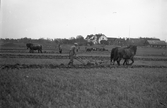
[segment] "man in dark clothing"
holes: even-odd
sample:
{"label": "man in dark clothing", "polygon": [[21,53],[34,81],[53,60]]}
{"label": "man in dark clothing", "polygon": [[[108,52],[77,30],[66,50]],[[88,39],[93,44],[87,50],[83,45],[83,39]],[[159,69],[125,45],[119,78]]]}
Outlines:
{"label": "man in dark clothing", "polygon": [[76,52],[78,44],[76,43],[75,42],[73,46],[71,46],[69,53],[69,57],[70,61],[69,61],[68,65],[73,65],[73,62],[76,57]]}
{"label": "man in dark clothing", "polygon": [[61,44],[58,45],[59,52],[61,55],[62,52],[62,48]]}

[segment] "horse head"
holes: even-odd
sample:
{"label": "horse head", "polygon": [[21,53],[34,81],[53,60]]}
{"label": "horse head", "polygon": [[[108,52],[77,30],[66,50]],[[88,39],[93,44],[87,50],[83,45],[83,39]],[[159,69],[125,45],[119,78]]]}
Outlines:
{"label": "horse head", "polygon": [[26,45],[27,49],[31,49],[29,48],[34,44],[30,43],[27,43]]}
{"label": "horse head", "polygon": [[136,55],[137,47],[136,45],[130,45],[130,49],[134,52],[134,55]]}

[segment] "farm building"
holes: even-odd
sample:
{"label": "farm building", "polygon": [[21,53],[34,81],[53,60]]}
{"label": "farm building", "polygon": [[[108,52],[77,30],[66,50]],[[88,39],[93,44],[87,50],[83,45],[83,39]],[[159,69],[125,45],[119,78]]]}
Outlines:
{"label": "farm building", "polygon": [[103,40],[107,41],[107,37],[103,34],[95,34],[97,35],[90,34],[92,35],[87,35],[87,37],[85,39],[89,42],[93,42],[95,44],[101,44],[99,43]]}
{"label": "farm building", "polygon": [[155,40],[147,40],[148,44],[148,46],[153,47],[167,47],[167,43],[165,41]]}
{"label": "farm building", "polygon": [[112,38],[108,37],[107,39],[109,40],[107,40],[109,45],[113,45],[115,41],[117,38]]}
{"label": "farm building", "polygon": [[142,38],[128,38],[127,40],[127,44],[133,44],[139,46],[144,46],[148,45],[148,43],[146,39]]}
{"label": "farm building", "polygon": [[114,43],[116,45],[121,45],[122,46],[126,44],[126,40],[123,38],[117,38]]}

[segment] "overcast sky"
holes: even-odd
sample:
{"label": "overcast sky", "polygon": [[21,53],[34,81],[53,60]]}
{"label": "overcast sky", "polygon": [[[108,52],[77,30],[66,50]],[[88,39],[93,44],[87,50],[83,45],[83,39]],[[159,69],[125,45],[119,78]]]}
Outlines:
{"label": "overcast sky", "polygon": [[167,0],[1,0],[1,20],[0,24],[1,24],[0,28],[1,32],[0,37],[3,38],[21,38],[25,37],[32,38],[52,38],[50,39],[59,38],[65,38],[76,37],[77,35],[81,35],[85,37],[90,34],[94,34],[101,33],[105,34],[107,37],[135,37],[133,38],[142,37],[156,37],[167,41]]}

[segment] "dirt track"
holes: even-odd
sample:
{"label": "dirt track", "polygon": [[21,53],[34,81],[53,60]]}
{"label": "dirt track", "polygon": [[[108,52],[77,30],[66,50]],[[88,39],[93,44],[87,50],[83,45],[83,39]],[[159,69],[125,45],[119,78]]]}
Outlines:
{"label": "dirt track", "polygon": [[[0,58],[26,58],[41,59],[67,59],[69,58],[68,55],[37,55],[23,54],[0,54]],[[167,61],[167,58],[156,58],[158,57],[154,58],[152,57],[153,58],[148,57],[150,58],[142,57],[136,57],[133,59],[137,60],[148,61]],[[108,57],[106,56],[78,56],[79,58],[84,59],[94,59],[99,60],[104,59],[102,60],[107,60],[109,59],[109,55]]]}

